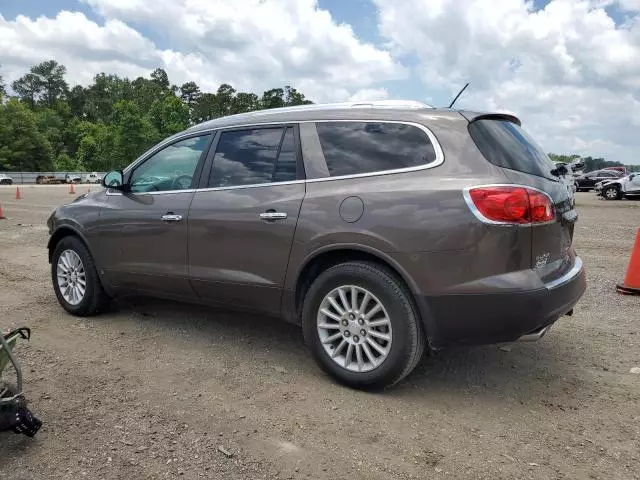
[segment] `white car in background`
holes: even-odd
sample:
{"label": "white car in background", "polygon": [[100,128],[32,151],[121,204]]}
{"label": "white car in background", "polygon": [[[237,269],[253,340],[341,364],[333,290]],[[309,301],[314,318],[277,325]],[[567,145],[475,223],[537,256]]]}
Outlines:
{"label": "white car in background", "polygon": [[608,200],[620,200],[624,198],[633,199],[631,198],[640,199],[640,173],[636,172],[618,179],[599,182],[595,186],[596,195],[601,196]]}
{"label": "white car in background", "polygon": [[0,185],[9,185],[13,184],[13,179],[7,175],[2,173],[0,173]]}
{"label": "white car in background", "polygon": [[101,183],[103,177],[95,172],[86,175],[85,175],[84,179],[84,183],[93,183],[97,184]]}

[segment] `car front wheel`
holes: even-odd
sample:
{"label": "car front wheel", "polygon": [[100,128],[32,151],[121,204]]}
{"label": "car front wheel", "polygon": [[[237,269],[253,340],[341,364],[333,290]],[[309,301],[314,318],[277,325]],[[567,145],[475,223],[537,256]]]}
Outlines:
{"label": "car front wheel", "polygon": [[371,389],[383,388],[397,383],[412,371],[424,353],[425,341],[422,325],[407,289],[392,272],[374,263],[362,262],[349,262],[334,266],[321,273],[313,283],[305,296],[302,315],[305,340],[315,360],[323,370],[340,382],[354,388]]}
{"label": "car front wheel", "polygon": [[103,310],[107,306],[109,299],[103,288],[90,253],[84,243],[78,238],[74,236],[66,236],[56,246],[52,255],[51,270],[52,280],[55,293],[61,306],[71,314],[79,316],[91,316]]}
{"label": "car front wheel", "polygon": [[614,186],[610,186],[612,187],[605,187],[602,192],[604,197],[608,200],[618,200],[621,198],[621,194],[620,189]]}

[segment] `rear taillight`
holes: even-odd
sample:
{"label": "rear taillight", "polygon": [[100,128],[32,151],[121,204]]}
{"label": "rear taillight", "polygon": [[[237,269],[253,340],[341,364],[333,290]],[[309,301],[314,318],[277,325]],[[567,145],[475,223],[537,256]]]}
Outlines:
{"label": "rear taillight", "polygon": [[545,223],[555,219],[555,210],[551,199],[545,192],[522,186],[499,185],[501,186],[482,186],[465,189],[464,194],[466,200],[473,213],[481,220],[486,223],[509,224],[523,225]]}

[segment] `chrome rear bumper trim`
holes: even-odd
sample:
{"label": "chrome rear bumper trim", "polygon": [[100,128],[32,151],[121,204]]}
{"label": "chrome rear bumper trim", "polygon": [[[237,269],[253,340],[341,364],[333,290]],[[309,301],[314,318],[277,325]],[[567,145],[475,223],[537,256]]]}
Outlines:
{"label": "chrome rear bumper trim", "polygon": [[570,281],[578,275],[579,275],[583,268],[583,263],[580,257],[576,257],[574,265],[567,273],[560,277],[550,282],[544,284],[547,289],[550,290],[558,287]]}

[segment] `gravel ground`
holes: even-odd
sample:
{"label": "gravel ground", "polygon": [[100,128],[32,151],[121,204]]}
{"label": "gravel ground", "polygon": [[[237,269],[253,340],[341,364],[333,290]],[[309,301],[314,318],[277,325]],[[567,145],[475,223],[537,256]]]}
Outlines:
{"label": "gravel ground", "polygon": [[0,187],[0,202],[8,218],[0,223],[0,327],[32,326],[34,338],[17,351],[25,369],[25,389],[34,412],[45,422],[34,440],[8,433],[0,434],[0,479],[94,478],[98,479],[167,478],[261,479],[340,478],[363,479],[417,478],[556,479],[565,478],[640,479],[640,377],[629,370],[640,365],[640,298],[616,295],[615,284],[623,279],[640,217],[640,202],[596,200],[593,193],[576,196],[580,218],[574,242],[587,267],[589,286],[573,317],[563,317],[539,343],[449,349],[425,358],[411,376],[394,388],[379,394],[358,392],[337,385],[319,371],[305,351],[299,328],[275,320],[141,298],[115,304],[113,311],[93,319],[72,318],[58,305],[50,284],[45,221],[53,206],[71,199],[66,186],[23,187],[24,200],[14,200],[15,188]]}

